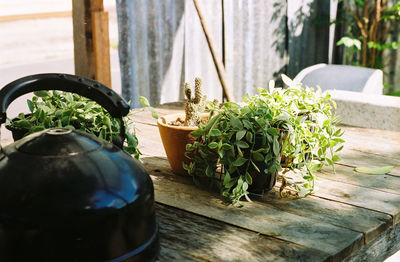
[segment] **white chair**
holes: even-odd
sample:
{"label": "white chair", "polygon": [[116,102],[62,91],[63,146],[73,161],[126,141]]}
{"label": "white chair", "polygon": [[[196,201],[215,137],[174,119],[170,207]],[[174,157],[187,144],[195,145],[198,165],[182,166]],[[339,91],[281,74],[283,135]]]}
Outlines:
{"label": "white chair", "polygon": [[320,86],[323,91],[327,91],[331,94],[337,105],[336,115],[338,116],[342,124],[370,128],[400,131],[400,97],[393,97],[382,95],[383,91],[383,74],[381,70],[353,66],[319,64],[303,69],[294,79],[295,82],[299,82],[311,87]]}
{"label": "white chair", "polygon": [[355,66],[339,65],[315,64],[302,70],[294,79],[295,82],[300,82],[310,87],[320,86],[323,91],[331,89],[342,90],[371,94],[383,94],[383,74],[381,70]]}

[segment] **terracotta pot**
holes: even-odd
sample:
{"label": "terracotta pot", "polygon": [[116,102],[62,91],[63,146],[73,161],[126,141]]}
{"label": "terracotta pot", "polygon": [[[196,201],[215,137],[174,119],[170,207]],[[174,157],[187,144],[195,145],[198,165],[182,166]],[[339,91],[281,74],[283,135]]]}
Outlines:
{"label": "terracotta pot", "polygon": [[[181,175],[187,174],[183,167],[183,163],[187,163],[190,161],[184,156],[186,149],[186,144],[195,142],[195,138],[190,135],[190,133],[199,127],[183,126],[173,126],[166,123],[177,120],[178,118],[185,119],[185,113],[179,114],[172,114],[161,117],[157,121],[160,134],[166,154],[171,167],[174,173]],[[208,114],[206,113],[201,115],[202,119],[208,118]]]}

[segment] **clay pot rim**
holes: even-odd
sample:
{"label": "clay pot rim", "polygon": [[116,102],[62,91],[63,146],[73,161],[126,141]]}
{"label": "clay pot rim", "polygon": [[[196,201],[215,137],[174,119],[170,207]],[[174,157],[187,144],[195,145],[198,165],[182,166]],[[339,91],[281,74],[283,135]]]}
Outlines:
{"label": "clay pot rim", "polygon": [[[194,130],[198,129],[198,126],[176,126],[168,124],[166,123],[168,122],[176,120],[179,117],[183,119],[185,119],[185,113],[176,113],[174,114],[169,114],[164,116],[160,116],[157,121],[157,123],[160,127],[161,126],[173,129],[182,130],[194,131]],[[201,113],[201,119],[208,118],[209,114],[210,113]]]}

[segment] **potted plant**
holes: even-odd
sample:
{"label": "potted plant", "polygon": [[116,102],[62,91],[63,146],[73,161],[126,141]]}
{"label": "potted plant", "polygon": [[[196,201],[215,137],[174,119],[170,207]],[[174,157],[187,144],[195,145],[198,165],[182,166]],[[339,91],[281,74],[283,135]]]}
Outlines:
{"label": "potted plant", "polygon": [[[120,125],[118,120],[111,117],[105,109],[95,102],[80,95],[66,92],[52,91],[37,91],[32,98],[27,100],[28,107],[31,112],[30,114],[25,114],[21,113],[14,119],[8,119],[6,127],[13,132],[12,133],[15,141],[29,134],[53,127],[64,127],[81,130],[111,142],[120,134]],[[123,119],[126,127],[125,135],[126,139],[124,149],[138,159],[140,155],[138,148],[138,140],[136,136],[132,118],[133,111],[129,115]]]}
{"label": "potted plant", "polygon": [[298,191],[300,195],[306,195],[313,192],[316,178],[312,171],[319,170],[325,165],[329,165],[335,170],[334,163],[341,160],[338,153],[343,147],[344,140],[340,137],[344,134],[341,129],[337,127],[338,122],[336,117],[333,112],[336,106],[329,93],[322,93],[320,88],[315,89],[307,86],[303,87],[301,83],[295,83],[288,77],[282,74],[282,80],[286,84],[286,88],[276,88],[274,81],[270,81],[269,90],[259,89],[257,95],[251,97],[247,96],[243,99],[245,103],[263,106],[268,106],[272,112],[273,117],[278,120],[284,120],[283,128],[287,131],[288,135],[282,145],[282,160],[281,165],[284,169],[282,173],[282,183],[281,192],[287,186]]}
{"label": "potted plant", "polygon": [[[184,91],[186,98],[185,109],[185,113],[167,115],[159,118],[157,123],[164,148],[166,152],[168,160],[174,173],[179,174],[187,174],[183,167],[183,163],[188,161],[185,155],[186,144],[192,143],[195,139],[189,134],[193,131],[197,129],[199,124],[208,118],[208,114],[204,114],[205,102],[206,97],[202,93],[202,83],[200,78],[195,78],[194,95],[192,95],[192,89],[189,83],[185,83]],[[144,99],[141,101],[145,106],[149,107],[147,100],[143,103]]]}
{"label": "potted plant", "polygon": [[281,193],[285,187],[293,188],[301,195],[310,194],[314,189],[315,176],[312,171],[322,168],[323,165],[328,164],[334,167],[334,162],[341,160],[336,152],[341,150],[343,141],[340,137],[343,133],[340,129],[336,128],[336,120],[331,111],[333,103],[328,93],[323,94],[319,91],[293,83],[288,77],[282,76],[283,80],[289,87],[285,89],[281,88],[275,88],[273,80],[269,83],[269,90],[259,89],[257,95],[243,97],[243,103],[238,104],[229,102],[217,107],[209,103],[210,117],[207,123],[200,124],[199,128],[190,134],[198,139],[192,143],[187,145],[187,155],[191,161],[184,166],[196,183],[206,180],[210,185],[218,187],[221,194],[235,203],[244,196],[248,199],[249,194],[258,194],[271,189],[274,185],[278,172],[282,179]]}
{"label": "potted plant", "polygon": [[253,105],[240,105],[229,101],[217,107],[210,104],[209,108],[211,112],[209,122],[201,126],[190,135],[198,139],[193,143],[187,145],[187,156],[191,159],[190,163],[184,165],[189,174],[193,176],[195,182],[206,181],[218,187],[222,194],[233,202],[237,202],[244,195],[247,199],[249,193],[260,194],[271,189],[275,184],[277,172],[281,170],[280,161],[281,143],[285,136],[284,132],[275,123],[270,110],[266,107],[261,108]]}

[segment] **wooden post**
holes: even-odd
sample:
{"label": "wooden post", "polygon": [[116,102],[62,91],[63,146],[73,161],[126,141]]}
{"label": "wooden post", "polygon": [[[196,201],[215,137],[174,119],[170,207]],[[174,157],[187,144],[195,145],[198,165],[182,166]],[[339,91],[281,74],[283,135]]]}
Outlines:
{"label": "wooden post", "polygon": [[108,13],[104,11],[103,0],[72,0],[73,20],[74,54],[75,74],[94,79],[110,87],[111,87],[110,53],[109,46]]}

